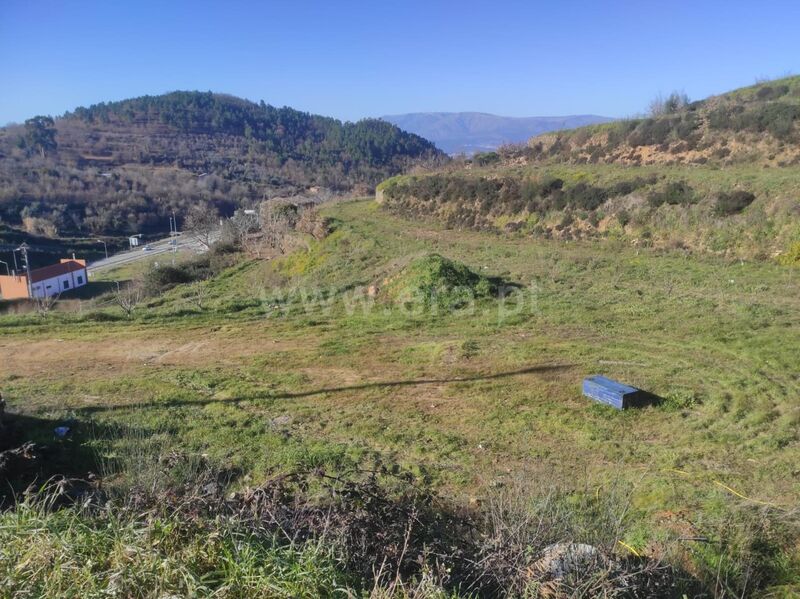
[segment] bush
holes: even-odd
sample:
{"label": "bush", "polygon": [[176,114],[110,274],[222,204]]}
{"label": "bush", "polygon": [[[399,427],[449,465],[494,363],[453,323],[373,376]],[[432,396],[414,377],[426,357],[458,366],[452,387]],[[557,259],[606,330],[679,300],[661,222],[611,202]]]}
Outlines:
{"label": "bush", "polygon": [[800,117],[800,105],[777,102],[773,102],[748,109],[741,105],[728,105],[719,107],[709,113],[709,126],[713,129],[726,129],[736,131],[750,131],[760,133],[768,132],[779,139],[789,139],[794,131],[794,124]]}
{"label": "bush", "polygon": [[565,196],[566,204],[572,207],[579,208],[591,211],[602,205],[608,198],[608,194],[607,190],[581,182],[566,191]]}
{"label": "bush", "polygon": [[157,295],[171,288],[181,284],[189,283],[197,279],[191,268],[187,265],[183,265],[173,266],[167,265],[157,268],[153,268],[147,272],[144,278],[144,287],[148,295]]}
{"label": "bush", "polygon": [[680,119],[668,118],[661,118],[657,119],[644,119],[628,137],[628,141],[632,146],[659,145],[666,142],[673,128],[675,121]]}
{"label": "bush", "polygon": [[716,203],[716,213],[721,216],[736,214],[742,211],[756,199],[754,194],[741,190],[737,190],[732,192],[722,192],[718,195]]}
{"label": "bush", "polygon": [[785,95],[789,92],[789,85],[780,85],[776,87],[765,85],[758,90],[756,97],[761,100],[773,100]]}
{"label": "bush", "polygon": [[682,92],[673,92],[665,98],[660,96],[653,100],[650,105],[650,114],[653,116],[661,116],[676,113],[686,108],[690,103],[688,96]]}
{"label": "bush", "polygon": [[650,205],[654,207],[658,207],[665,203],[671,205],[690,205],[696,203],[697,199],[691,186],[684,181],[668,183],[663,190],[652,192],[648,198]]}
{"label": "bush", "polygon": [[613,185],[609,191],[609,197],[627,195],[645,186],[655,184],[657,180],[657,178],[654,174],[646,178],[642,177],[637,177],[631,180],[621,181]]}
{"label": "bush", "polygon": [[478,153],[474,155],[473,160],[478,166],[485,166],[489,165],[494,164],[500,161],[501,157],[497,152],[486,152],[484,153]]}

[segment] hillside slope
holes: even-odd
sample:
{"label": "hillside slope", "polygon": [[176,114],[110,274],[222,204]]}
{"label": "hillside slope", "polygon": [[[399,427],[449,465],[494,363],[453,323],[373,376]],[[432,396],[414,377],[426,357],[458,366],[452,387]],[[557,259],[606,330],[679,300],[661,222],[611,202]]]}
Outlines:
{"label": "hillside slope", "polygon": [[49,122],[0,129],[0,219],[15,226],[25,226],[32,233],[60,232],[120,234],[167,229],[168,213],[201,202],[226,212],[235,206],[317,185],[338,191],[367,190],[388,176],[398,173],[413,164],[444,159],[444,155],[426,140],[377,119],[346,124],[334,119],[208,92],[175,92],[159,96],[147,96],[77,109]]}
{"label": "hillside slope", "polygon": [[551,131],[569,129],[586,125],[612,121],[610,118],[594,115],[548,116],[540,117],[507,117],[477,112],[428,112],[382,116],[383,120],[390,122],[407,131],[414,133],[432,141],[441,149],[451,155],[465,154],[496,149],[504,144],[523,142],[533,136]]}
{"label": "hillside slope", "polygon": [[[612,576],[626,583],[622,591],[583,597],[721,597],[720,579],[727,597],[795,597],[800,589],[800,523],[798,517],[800,310],[800,277],[774,264],[732,262],[711,257],[643,252],[616,244],[563,243],[445,230],[432,221],[416,223],[377,212],[372,202],[349,202],[322,208],[335,231],[276,260],[242,260],[212,252],[177,266],[189,282],[142,301],[130,316],[104,299],[47,315],[0,315],[0,380],[9,411],[35,430],[29,438],[50,446],[39,481],[67,472],[84,481],[90,468],[112,502],[75,510],[0,510],[0,573],[9,596],[87,597],[155,587],[166,596],[261,597],[336,597],[348,583],[353,597],[536,597],[541,586],[535,565],[554,543],[586,543],[616,555],[615,561],[640,573],[648,562],[676,583],[632,593],[628,568]],[[663,404],[621,413],[580,396],[581,378],[599,372],[658,394]],[[377,594],[375,574],[385,563],[393,582],[398,571],[414,595]],[[518,287],[511,295],[480,292],[494,275]],[[425,570],[445,573],[445,592],[434,594]],[[587,585],[608,576],[601,563],[580,575]],[[316,559],[331,559],[344,575],[332,582]],[[30,477],[0,488],[0,498],[23,491]],[[393,510],[385,500],[399,496],[423,501]],[[72,430],[67,440],[53,440],[53,428],[67,422]],[[446,515],[475,515],[458,526]],[[307,556],[297,562],[281,548]],[[419,593],[412,579],[429,581]]]}
{"label": "hillside slope", "polygon": [[800,76],[742,89],[699,102],[680,104],[649,118],[603,124],[534,137],[524,146],[476,155],[472,160],[455,162],[430,174],[393,178],[379,186],[379,198],[388,210],[416,218],[435,217],[451,227],[493,229],[510,233],[566,239],[621,238],[642,247],[683,248],[745,258],[777,257],[784,262],[797,262],[800,250]]}
{"label": "hillside slope", "polygon": [[800,75],[739,89],[735,91],[684,105],[677,96],[674,106],[662,105],[658,114],[646,118],[625,120],[597,126],[539,136],[529,141],[529,154],[532,159],[576,163],[608,163],[637,165],[660,164],[744,164],[775,167],[800,164],[800,135],[797,124],[800,119]]}

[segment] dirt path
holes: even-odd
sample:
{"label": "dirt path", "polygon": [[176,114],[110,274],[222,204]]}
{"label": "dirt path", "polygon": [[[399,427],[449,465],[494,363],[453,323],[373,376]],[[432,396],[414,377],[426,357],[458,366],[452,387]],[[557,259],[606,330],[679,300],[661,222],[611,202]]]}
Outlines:
{"label": "dirt path", "polygon": [[288,351],[304,347],[307,343],[303,341],[288,341],[275,339],[266,332],[250,328],[246,331],[237,329],[223,331],[201,330],[178,331],[170,335],[141,331],[127,332],[121,335],[104,335],[90,340],[47,338],[24,341],[19,338],[0,340],[0,378],[11,376],[46,377],[72,373],[88,374],[112,371],[124,373],[152,364],[188,367],[213,365],[233,366],[248,357],[272,351]]}

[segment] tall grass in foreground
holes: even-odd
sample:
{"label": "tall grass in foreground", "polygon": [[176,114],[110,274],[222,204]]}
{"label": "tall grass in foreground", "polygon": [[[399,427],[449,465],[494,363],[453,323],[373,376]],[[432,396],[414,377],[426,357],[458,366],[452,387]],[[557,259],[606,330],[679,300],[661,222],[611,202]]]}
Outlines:
{"label": "tall grass in foreground", "polygon": [[264,597],[334,596],[347,580],[338,568],[329,548],[321,541],[294,546],[283,546],[251,533],[239,531],[221,522],[213,532],[200,528],[194,530],[167,518],[138,519],[117,514],[112,510],[100,510],[90,516],[76,509],[50,511],[44,502],[28,499],[0,517],[0,594],[4,597],[165,597],[169,596]]}
{"label": "tall grass in foreground", "polygon": [[121,597],[130,598],[203,597],[227,598],[302,597],[444,598],[449,597],[676,597],[789,597],[799,588],[796,513],[721,501],[703,511],[704,520],[672,535],[646,530],[635,513],[631,486],[613,480],[603,488],[562,491],[539,481],[516,481],[492,494],[480,508],[467,509],[444,499],[395,465],[379,463],[345,472],[316,468],[277,475],[257,488],[238,488],[235,473],[216,466],[202,456],[176,452],[167,433],[122,427],[97,431],[91,441],[98,450],[101,480],[90,488],[61,479],[22,495],[14,507],[0,514],[0,598],[77,597]]}

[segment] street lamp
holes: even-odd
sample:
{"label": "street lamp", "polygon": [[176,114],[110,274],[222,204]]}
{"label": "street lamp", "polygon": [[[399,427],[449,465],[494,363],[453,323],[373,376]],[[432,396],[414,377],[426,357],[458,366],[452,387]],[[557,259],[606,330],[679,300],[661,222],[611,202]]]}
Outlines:
{"label": "street lamp", "polygon": [[0,263],[4,264],[6,268],[7,274],[7,276],[10,276],[10,270],[9,265],[7,262],[0,260]]}
{"label": "street lamp", "polygon": [[107,246],[106,242],[100,239],[98,239],[96,240],[104,245],[105,254],[105,258],[108,259],[108,253]]}

